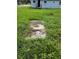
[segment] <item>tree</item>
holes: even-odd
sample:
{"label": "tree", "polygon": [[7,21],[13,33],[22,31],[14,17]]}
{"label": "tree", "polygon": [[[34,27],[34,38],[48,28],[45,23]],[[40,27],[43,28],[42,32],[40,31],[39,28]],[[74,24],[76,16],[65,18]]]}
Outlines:
{"label": "tree", "polygon": [[19,5],[20,4],[26,4],[30,3],[30,0],[17,0],[17,4]]}

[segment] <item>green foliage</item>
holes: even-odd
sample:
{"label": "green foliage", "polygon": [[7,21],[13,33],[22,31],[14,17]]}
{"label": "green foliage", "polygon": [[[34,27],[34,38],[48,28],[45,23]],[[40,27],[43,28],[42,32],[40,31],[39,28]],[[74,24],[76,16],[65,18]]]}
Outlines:
{"label": "green foliage", "polygon": [[[19,59],[61,59],[61,52],[60,54],[61,50],[61,41],[60,36],[61,38],[61,31],[60,33],[61,29],[61,22],[60,18],[61,20],[60,16],[61,18],[60,13],[60,9],[33,9],[29,7],[28,8],[26,7],[18,7],[17,10],[17,24],[18,22],[17,27],[18,27],[17,32],[18,30],[17,34],[18,38],[17,36],[17,48],[18,46],[17,50],[17,54],[18,52],[17,57]],[[29,22],[32,18],[33,19],[41,20],[45,22],[44,24],[46,28],[47,35],[46,39],[41,39],[29,40],[25,40],[26,35],[27,37],[26,33],[28,32],[28,28]]]}

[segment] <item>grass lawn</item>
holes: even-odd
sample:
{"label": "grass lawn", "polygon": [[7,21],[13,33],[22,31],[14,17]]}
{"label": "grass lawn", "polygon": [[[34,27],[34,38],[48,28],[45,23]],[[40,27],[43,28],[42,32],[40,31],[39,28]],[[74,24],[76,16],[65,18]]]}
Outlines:
{"label": "grass lawn", "polygon": [[[17,48],[18,46],[17,50],[17,54],[18,52],[17,57],[19,59],[61,59],[61,12],[60,8],[48,9],[33,9],[29,7],[17,7]],[[28,31],[29,20],[30,21],[33,19],[41,20],[45,22],[44,24],[46,28],[46,31],[47,35],[46,39],[42,39],[30,40],[25,40],[26,35],[27,36],[26,34]]]}

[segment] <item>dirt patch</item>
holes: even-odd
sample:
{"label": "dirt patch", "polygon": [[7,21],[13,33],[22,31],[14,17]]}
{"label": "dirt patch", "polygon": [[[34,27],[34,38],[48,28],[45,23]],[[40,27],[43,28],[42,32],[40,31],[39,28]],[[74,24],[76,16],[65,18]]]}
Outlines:
{"label": "dirt patch", "polygon": [[48,16],[53,16],[54,14],[53,13],[49,13]]}
{"label": "dirt patch", "polygon": [[32,18],[29,19],[30,21],[35,20],[39,20],[41,19]]}

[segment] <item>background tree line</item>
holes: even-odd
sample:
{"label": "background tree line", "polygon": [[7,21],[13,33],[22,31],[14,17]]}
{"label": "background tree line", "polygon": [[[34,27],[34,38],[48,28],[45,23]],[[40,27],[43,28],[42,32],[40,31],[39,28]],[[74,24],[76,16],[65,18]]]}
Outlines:
{"label": "background tree line", "polygon": [[17,0],[17,4],[19,5],[22,4],[26,4],[30,3],[30,0]]}

